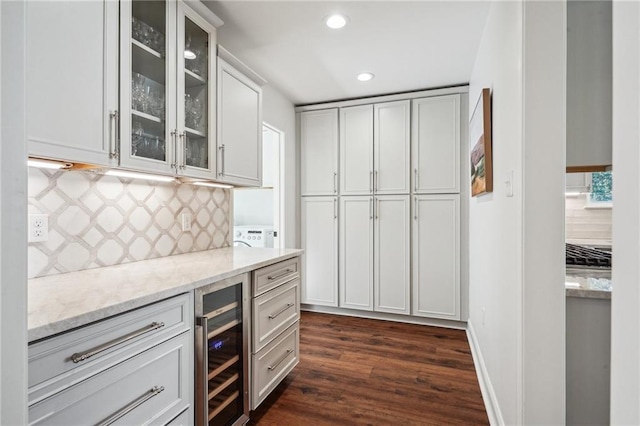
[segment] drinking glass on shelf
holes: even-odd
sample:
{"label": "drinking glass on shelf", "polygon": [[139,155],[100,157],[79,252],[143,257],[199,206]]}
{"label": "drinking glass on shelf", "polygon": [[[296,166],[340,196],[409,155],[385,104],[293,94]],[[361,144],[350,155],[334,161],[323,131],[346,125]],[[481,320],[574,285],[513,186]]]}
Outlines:
{"label": "drinking glass on shelf", "polygon": [[161,89],[157,89],[152,92],[151,104],[150,102],[151,108],[151,114],[161,119],[164,115],[164,110],[165,104],[164,93]]}
{"label": "drinking glass on shelf", "polygon": [[138,151],[141,142],[144,136],[144,128],[140,122],[134,122],[132,130],[132,155],[136,155]]}
{"label": "drinking glass on shelf", "polygon": [[192,117],[193,129],[197,130],[201,130],[201,120],[203,113],[203,105],[201,100],[197,97],[193,98]]}
{"label": "drinking glass on shelf", "polygon": [[185,126],[191,128],[193,127],[192,122],[192,118],[193,100],[190,94],[186,93],[188,94],[185,94]]}
{"label": "drinking glass on shelf", "polygon": [[134,72],[132,82],[132,108],[135,110],[142,111],[142,101],[146,79],[143,75]]}

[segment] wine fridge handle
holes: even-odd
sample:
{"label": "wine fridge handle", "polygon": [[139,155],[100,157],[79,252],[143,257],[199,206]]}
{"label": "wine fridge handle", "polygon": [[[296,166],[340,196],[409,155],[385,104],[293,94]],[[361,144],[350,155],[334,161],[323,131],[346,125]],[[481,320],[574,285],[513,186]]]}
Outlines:
{"label": "wine fridge handle", "polygon": [[196,393],[195,398],[196,416],[196,426],[208,426],[208,388],[208,336],[208,321],[206,317],[196,317],[196,339],[195,343],[196,349]]}

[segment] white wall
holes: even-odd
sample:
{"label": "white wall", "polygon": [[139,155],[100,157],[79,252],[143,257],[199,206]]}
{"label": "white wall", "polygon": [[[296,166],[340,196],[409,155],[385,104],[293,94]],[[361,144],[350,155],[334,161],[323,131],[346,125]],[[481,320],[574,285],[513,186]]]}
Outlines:
{"label": "white wall", "polygon": [[523,424],[548,425],[565,423],[565,352],[566,347],[565,334],[565,266],[564,205],[566,156],[566,1],[526,1],[524,5],[523,94],[523,207],[524,231],[523,276],[524,280],[523,305]]}
{"label": "white wall", "polygon": [[234,189],[233,194],[234,203],[233,210],[233,218],[234,226],[251,225],[265,225],[274,226],[274,215],[273,204],[274,198],[273,193],[273,189],[255,189]]}
{"label": "white wall", "polygon": [[0,2],[0,50],[1,56],[0,87],[1,93],[0,124],[0,233],[0,424],[17,425],[26,424],[27,354],[27,266],[26,217],[27,205],[26,148],[24,102],[25,97],[24,64],[24,44],[25,2]]}
{"label": "white wall", "polygon": [[[564,301],[563,280],[564,120],[564,2],[508,2],[494,1],[491,6],[470,80],[469,116],[483,87],[492,88],[494,193],[471,199],[469,207],[469,331],[477,360],[483,393],[492,422],[503,424],[564,424]],[[507,197],[504,182],[513,173],[514,197]],[[558,159],[543,164],[545,150]],[[537,180],[543,169],[550,175]]]}
{"label": "white wall", "polygon": [[639,147],[640,129],[640,4],[636,2],[613,1],[613,165],[615,176],[613,184],[613,197],[615,204],[613,211],[613,247],[615,251],[615,259],[611,276],[615,286],[612,296],[611,424],[620,425],[640,424],[640,308],[640,248],[638,242],[640,238],[640,151]]}
{"label": "white wall", "polygon": [[263,120],[268,124],[284,132],[285,144],[284,161],[284,179],[281,183],[284,187],[285,198],[284,202],[285,208],[281,213],[285,225],[284,234],[284,247],[290,248],[299,247],[299,238],[298,234],[299,224],[298,210],[299,196],[299,187],[297,169],[297,159],[296,126],[294,105],[274,88],[268,85],[263,88]]}

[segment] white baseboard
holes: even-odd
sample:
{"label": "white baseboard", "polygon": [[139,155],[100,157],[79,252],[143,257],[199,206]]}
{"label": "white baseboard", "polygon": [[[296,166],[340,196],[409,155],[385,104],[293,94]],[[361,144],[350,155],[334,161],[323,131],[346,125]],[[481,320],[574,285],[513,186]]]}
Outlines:
{"label": "white baseboard", "polygon": [[484,361],[471,320],[470,318],[467,323],[467,334],[474,363],[482,395],[489,420],[491,425],[504,425],[505,423],[487,370]]}
{"label": "white baseboard", "polygon": [[403,315],[388,313],[359,310],[318,305],[301,304],[301,310],[305,311],[338,315],[392,321],[406,323],[423,325],[464,330],[466,329],[466,323],[462,321],[449,320],[432,318],[419,317],[407,315]]}

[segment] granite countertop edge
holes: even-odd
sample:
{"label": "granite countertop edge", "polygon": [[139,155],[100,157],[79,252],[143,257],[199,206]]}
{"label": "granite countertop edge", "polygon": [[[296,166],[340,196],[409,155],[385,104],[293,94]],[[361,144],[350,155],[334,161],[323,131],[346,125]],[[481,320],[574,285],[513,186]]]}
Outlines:
{"label": "granite countertop edge", "polygon": [[303,249],[270,249],[235,247],[228,247],[165,257],[30,279],[28,283],[28,341],[33,342],[128,311],[193,290],[205,285],[282,261],[302,255]]}
{"label": "granite countertop edge", "polygon": [[611,299],[611,291],[600,290],[577,288],[566,288],[566,296],[569,297],[581,298],[602,299]]}

